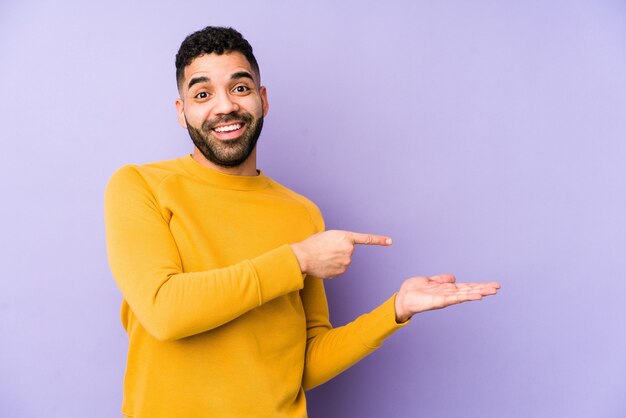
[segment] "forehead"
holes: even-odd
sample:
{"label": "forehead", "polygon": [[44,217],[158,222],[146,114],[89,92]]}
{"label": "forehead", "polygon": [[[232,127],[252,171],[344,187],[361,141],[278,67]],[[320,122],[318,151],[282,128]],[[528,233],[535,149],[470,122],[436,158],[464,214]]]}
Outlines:
{"label": "forehead", "polygon": [[243,54],[235,51],[218,55],[213,53],[209,54],[205,54],[197,57],[184,69],[184,80],[183,82],[185,86],[191,78],[202,76],[210,78],[212,82],[217,82],[229,79],[232,74],[242,71],[246,71],[252,74],[258,84],[258,76],[252,69],[248,61]]}

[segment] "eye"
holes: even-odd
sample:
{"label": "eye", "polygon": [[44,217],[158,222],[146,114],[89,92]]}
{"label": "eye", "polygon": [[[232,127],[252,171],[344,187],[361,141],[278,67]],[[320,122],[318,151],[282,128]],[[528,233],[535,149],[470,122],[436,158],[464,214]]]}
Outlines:
{"label": "eye", "polygon": [[240,93],[244,93],[250,90],[251,89],[247,86],[243,85],[239,85],[234,88],[234,90],[235,92]]}
{"label": "eye", "polygon": [[208,98],[208,94],[205,92],[200,92],[193,97],[200,99],[204,99]]}

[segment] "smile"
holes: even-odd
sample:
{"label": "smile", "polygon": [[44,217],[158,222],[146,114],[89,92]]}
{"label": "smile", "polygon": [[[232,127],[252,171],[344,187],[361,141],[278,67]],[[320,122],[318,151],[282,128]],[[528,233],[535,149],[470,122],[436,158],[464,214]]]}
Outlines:
{"label": "smile", "polygon": [[213,129],[216,132],[228,132],[235,131],[241,128],[243,124],[239,123],[235,123],[230,125],[220,126]]}

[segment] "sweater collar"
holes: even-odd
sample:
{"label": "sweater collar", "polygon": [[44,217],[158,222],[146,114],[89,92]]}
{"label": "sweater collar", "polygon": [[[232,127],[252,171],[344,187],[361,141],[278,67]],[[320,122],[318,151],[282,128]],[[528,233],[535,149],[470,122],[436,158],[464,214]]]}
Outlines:
{"label": "sweater collar", "polygon": [[190,154],[179,159],[186,171],[194,176],[201,179],[206,182],[221,188],[237,190],[259,190],[267,187],[269,183],[269,179],[261,170],[257,170],[258,175],[254,176],[248,176],[225,174],[204,166],[194,160]]}

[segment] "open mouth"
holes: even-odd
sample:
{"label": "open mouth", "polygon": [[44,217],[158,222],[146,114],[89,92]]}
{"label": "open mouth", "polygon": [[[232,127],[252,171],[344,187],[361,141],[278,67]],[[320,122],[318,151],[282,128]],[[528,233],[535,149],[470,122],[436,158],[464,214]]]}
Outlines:
{"label": "open mouth", "polygon": [[244,132],[245,123],[241,122],[233,122],[235,123],[226,124],[218,126],[212,129],[215,135],[220,139],[225,140],[237,138]]}
{"label": "open mouth", "polygon": [[216,132],[229,132],[241,129],[242,125],[241,123],[237,123],[233,124],[224,126],[220,126],[213,129]]}

